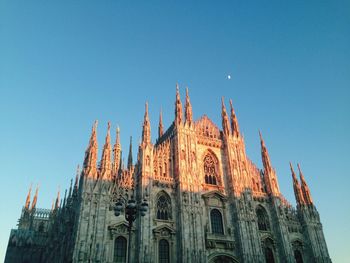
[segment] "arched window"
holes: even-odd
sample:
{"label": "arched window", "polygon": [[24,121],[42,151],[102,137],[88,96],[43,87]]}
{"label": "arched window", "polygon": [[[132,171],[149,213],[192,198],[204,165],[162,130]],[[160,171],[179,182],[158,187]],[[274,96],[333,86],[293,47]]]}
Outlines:
{"label": "arched window", "polygon": [[263,231],[267,231],[271,229],[270,228],[269,219],[267,214],[264,208],[262,207],[258,207],[256,210],[258,225],[258,229]]}
{"label": "arched window", "polygon": [[126,238],[120,236],[115,239],[114,250],[114,257],[113,262],[120,263],[125,263],[126,261],[127,243],[127,242]]}
{"label": "arched window", "polygon": [[303,260],[302,255],[300,251],[301,250],[294,250],[294,255],[296,263],[303,263]]}
{"label": "arched window", "polygon": [[170,262],[169,245],[168,241],[164,239],[161,239],[159,242],[159,263],[168,263]]}
{"label": "arched window", "polygon": [[208,153],[204,158],[204,165],[205,183],[208,184],[217,185],[218,183],[217,179],[216,162],[215,158],[211,155],[213,154]]}
{"label": "arched window", "polygon": [[172,218],[171,213],[171,200],[169,196],[164,192],[163,192],[158,196],[157,205],[157,219],[166,220],[168,220]]}
{"label": "arched window", "polygon": [[266,247],[265,250],[265,257],[266,263],[275,263],[273,252],[271,248],[270,247]]}
{"label": "arched window", "polygon": [[211,225],[213,235],[214,234],[224,234],[223,225],[222,216],[221,212],[217,209],[212,209],[210,213]]}

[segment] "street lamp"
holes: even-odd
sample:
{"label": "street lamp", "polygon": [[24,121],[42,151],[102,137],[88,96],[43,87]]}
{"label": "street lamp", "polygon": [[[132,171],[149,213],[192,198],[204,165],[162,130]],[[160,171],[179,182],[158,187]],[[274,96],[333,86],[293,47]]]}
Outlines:
{"label": "street lamp", "polygon": [[[141,216],[145,216],[147,211],[148,211],[148,203],[144,200],[139,206],[137,205],[135,200],[133,199],[129,199],[125,208],[125,218],[128,222],[128,233],[129,237],[128,248],[128,262],[131,263],[131,237],[132,239],[131,231],[133,223],[135,220],[138,212],[140,212]],[[118,200],[115,205],[114,212],[116,217],[120,215],[123,208],[123,203],[119,200]]]}

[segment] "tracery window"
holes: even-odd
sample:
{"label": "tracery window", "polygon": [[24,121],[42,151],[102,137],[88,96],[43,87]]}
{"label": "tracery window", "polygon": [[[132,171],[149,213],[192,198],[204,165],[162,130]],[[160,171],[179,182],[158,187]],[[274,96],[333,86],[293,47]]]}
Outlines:
{"label": "tracery window", "polygon": [[222,215],[220,211],[217,209],[212,209],[210,213],[210,217],[211,223],[212,233],[215,234],[224,234],[223,225]]}
{"label": "tracery window", "polygon": [[264,208],[262,207],[258,207],[256,210],[258,225],[258,229],[263,231],[267,231],[271,229],[270,228],[269,219],[267,214]]}
{"label": "tracery window", "polygon": [[303,263],[303,260],[302,255],[300,251],[301,250],[294,250],[294,255],[296,263]]}
{"label": "tracery window", "polygon": [[163,239],[162,238],[159,242],[159,252],[158,250],[159,256],[159,263],[168,263],[170,262],[169,247],[169,242],[167,240]]}
{"label": "tracery window", "polygon": [[218,183],[217,177],[216,164],[215,160],[211,154],[207,154],[204,159],[204,165],[205,183],[208,184],[217,185]]}
{"label": "tracery window", "polygon": [[165,193],[163,191],[159,196],[157,202],[157,219],[166,220],[168,220],[172,218],[171,213],[172,208],[171,207],[171,201],[170,197]]}
{"label": "tracery window", "polygon": [[125,263],[126,261],[127,243],[127,242],[126,238],[120,236],[115,239],[114,250],[114,257],[113,262],[118,263]]}

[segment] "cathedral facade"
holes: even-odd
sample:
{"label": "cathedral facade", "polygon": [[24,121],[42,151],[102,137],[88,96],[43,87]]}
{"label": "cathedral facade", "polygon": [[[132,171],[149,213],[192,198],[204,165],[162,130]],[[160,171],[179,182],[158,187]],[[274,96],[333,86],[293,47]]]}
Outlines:
{"label": "cathedral facade", "polygon": [[[297,262],[331,262],[318,212],[311,197],[310,191],[299,165],[299,179],[290,163],[292,179],[297,206],[293,208],[280,192],[277,175],[272,165],[264,140],[260,134],[263,169],[258,168],[246,155],[245,145],[231,101],[229,114],[222,99],[222,126],[221,130],[206,115],[195,121],[192,117],[192,108],[187,89],[184,108],[177,87],[175,105],[175,119],[168,129],[164,130],[160,114],[157,141],[152,143],[147,103],[142,128],[142,139],[138,147],[137,161],[133,162],[131,144],[126,168],[122,161],[118,128],[115,141],[112,146],[109,123],[101,158],[98,163],[97,122],[93,126],[82,169],[78,171],[75,181],[61,199],[59,193],[51,209],[37,209],[38,188],[32,201],[29,192],[18,225],[18,229],[11,230],[5,262],[128,262],[152,263],[233,262]],[[137,212],[132,227],[126,219],[126,206],[130,200],[135,200]],[[149,206],[142,217],[139,207],[145,203]],[[123,205],[120,215],[115,212],[116,203]]]}

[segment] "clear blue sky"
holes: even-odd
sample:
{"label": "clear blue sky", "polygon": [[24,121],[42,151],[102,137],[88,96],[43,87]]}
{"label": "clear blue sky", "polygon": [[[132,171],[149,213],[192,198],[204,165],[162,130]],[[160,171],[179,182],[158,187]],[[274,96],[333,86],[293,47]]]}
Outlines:
{"label": "clear blue sky", "polygon": [[140,137],[145,100],[149,102],[153,141],[156,134],[159,110],[162,106],[165,126],[170,124],[174,116],[175,83],[179,83],[183,100],[185,86],[189,87],[195,119],[206,114],[221,127],[220,110],[220,97],[232,98],[245,139],[248,156],[261,168],[258,128],[263,133],[273,165],[277,171],[281,190],[290,202],[295,203],[288,161],[300,162],[321,217],[331,257],[336,262],[345,262],[349,255],[350,218],[349,191],[350,70],[350,1],[196,1],[192,3],[175,1],[55,1],[0,1],[0,160],[1,188],[0,261],[4,256],[10,231],[16,225],[30,184],[40,183],[38,206],[49,208],[59,186],[64,189],[75,175],[76,165],[82,163],[94,119],[99,119],[98,137],[101,150],[109,119],[113,129],[120,125],[123,150],[127,152],[129,136],[133,136],[136,146]]}

